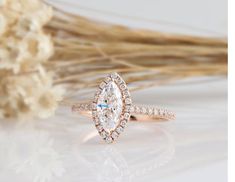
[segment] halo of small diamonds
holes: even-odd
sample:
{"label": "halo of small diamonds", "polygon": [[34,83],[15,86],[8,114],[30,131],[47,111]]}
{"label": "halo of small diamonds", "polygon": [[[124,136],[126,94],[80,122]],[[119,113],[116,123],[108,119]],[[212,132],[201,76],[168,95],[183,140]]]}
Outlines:
{"label": "halo of small diamonds", "polygon": [[[117,73],[113,73],[106,77],[100,84],[96,93],[91,107],[92,109],[92,116],[96,127],[100,135],[107,143],[111,143],[118,138],[121,133],[124,129],[126,125],[130,118],[130,112],[132,104],[129,91],[125,82]],[[105,100],[105,103],[101,102],[101,101]],[[109,98],[111,94],[111,100]],[[111,127],[106,127],[110,125]],[[114,119],[119,118],[116,120]]]}

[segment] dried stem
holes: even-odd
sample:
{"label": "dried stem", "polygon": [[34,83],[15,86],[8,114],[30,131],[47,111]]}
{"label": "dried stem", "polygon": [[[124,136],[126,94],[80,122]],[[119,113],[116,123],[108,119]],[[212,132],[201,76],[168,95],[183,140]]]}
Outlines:
{"label": "dried stem", "polygon": [[51,61],[46,65],[48,70],[52,70],[55,74],[55,84],[62,84],[68,88],[70,92],[95,87],[103,75],[112,72],[118,72],[122,74],[127,83],[135,83],[133,89],[141,89],[157,85],[165,84],[190,77],[205,76],[223,76],[227,74],[227,40],[224,38],[214,38],[180,35],[163,33],[145,30],[133,29],[127,27],[98,22],[76,15],[65,12],[55,8],[56,13],[53,19],[46,27],[46,31],[51,33],[55,46],[55,53]]}

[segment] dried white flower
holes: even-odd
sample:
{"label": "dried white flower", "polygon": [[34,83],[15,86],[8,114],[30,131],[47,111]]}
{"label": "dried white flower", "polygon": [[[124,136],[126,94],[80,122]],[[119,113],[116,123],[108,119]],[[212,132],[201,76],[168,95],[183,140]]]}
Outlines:
{"label": "dried white flower", "polygon": [[16,28],[17,32],[16,30],[17,35],[21,36],[26,34],[30,32],[36,32],[40,31],[41,27],[43,26],[51,19],[52,15],[52,8],[45,5],[42,5],[41,8],[36,11],[32,12],[28,12],[27,14],[24,14],[18,22]]}
{"label": "dried white flower", "polygon": [[0,69],[3,69],[12,70],[14,74],[15,73],[21,72],[20,71],[21,66],[25,60],[29,57],[27,54],[27,45],[19,41],[12,37],[10,37],[8,38],[3,40],[1,44],[5,46],[0,46],[1,47],[0,52],[0,59],[1,63],[0,65]]}
{"label": "dried white flower", "polygon": [[27,46],[28,50],[27,50],[33,60],[33,57],[36,61],[41,62],[47,61],[53,54],[53,45],[50,37],[47,35],[40,33],[34,34],[36,33],[28,33],[23,40],[23,44],[27,44]]}
{"label": "dried white flower", "polygon": [[6,19],[3,15],[3,14],[0,13],[0,36],[2,36],[6,31],[6,25],[7,27]]}
{"label": "dried white flower", "polygon": [[30,11],[32,12],[37,10],[41,8],[42,5],[45,5],[41,2],[43,1],[37,0],[3,0],[3,7],[4,7],[13,11],[15,11],[23,13],[30,12]]}
{"label": "dried white flower", "polygon": [[53,45],[50,37],[43,32],[43,26],[49,21],[52,16],[52,9],[38,0],[5,0],[1,7],[0,22],[0,49],[0,117],[4,118],[11,117],[20,118],[37,117],[44,118],[52,115],[57,107],[59,101],[62,99],[63,89],[53,86],[53,76],[45,70],[44,65],[53,53]]}
{"label": "dried white flower", "polygon": [[[0,106],[0,112],[3,117],[13,117],[20,118],[35,117],[44,118],[49,116],[54,113],[54,112],[57,107],[58,103],[62,98],[63,91],[61,88],[53,87],[51,86],[53,85],[51,77],[45,72],[44,68],[40,67],[38,71],[34,73],[26,73],[21,75],[15,76],[5,76],[0,79],[0,99],[1,97]],[[7,73],[4,74],[7,75]]]}

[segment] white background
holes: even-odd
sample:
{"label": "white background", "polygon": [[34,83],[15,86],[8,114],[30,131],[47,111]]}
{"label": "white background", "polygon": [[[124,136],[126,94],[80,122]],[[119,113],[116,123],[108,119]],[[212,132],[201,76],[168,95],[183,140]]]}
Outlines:
{"label": "white background", "polygon": [[[196,82],[184,84],[177,84],[150,89],[132,94],[134,102],[155,104],[169,108],[177,113],[177,120],[173,122],[159,123],[130,123],[116,144],[112,145],[104,144],[97,135],[92,122],[88,119],[71,114],[69,108],[60,108],[55,116],[47,120],[27,123],[11,123],[4,121],[0,121],[0,181],[12,182],[53,181],[59,182],[70,181],[86,181],[90,182],[101,181],[116,181],[126,182],[130,181],[189,182],[206,182],[210,181],[217,182],[225,182],[227,178],[227,80],[223,78],[215,78],[210,80],[203,78]],[[182,0],[176,1],[164,0],[127,0],[116,1],[112,0],[77,0],[67,7],[63,6],[71,11],[101,20],[124,24],[132,27],[149,28],[157,30],[200,35],[221,36],[226,36],[227,26],[227,5],[225,0]],[[104,13],[96,12],[88,8],[100,10]],[[111,17],[110,12],[116,13]]]}

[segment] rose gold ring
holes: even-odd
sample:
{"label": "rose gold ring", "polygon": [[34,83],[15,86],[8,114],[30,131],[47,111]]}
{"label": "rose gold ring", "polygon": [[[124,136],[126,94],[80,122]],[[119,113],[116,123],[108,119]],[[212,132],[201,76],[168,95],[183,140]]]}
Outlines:
{"label": "rose gold ring", "polygon": [[83,115],[92,116],[93,120],[98,131],[100,135],[107,143],[111,143],[118,138],[121,132],[123,132],[126,125],[129,120],[138,121],[164,120],[170,120],[175,119],[175,114],[165,109],[161,109],[155,106],[132,105],[132,102],[129,91],[126,84],[118,73],[114,73],[109,75],[101,82],[92,102],[88,103],[77,103],[72,106],[72,111],[77,112]]}

